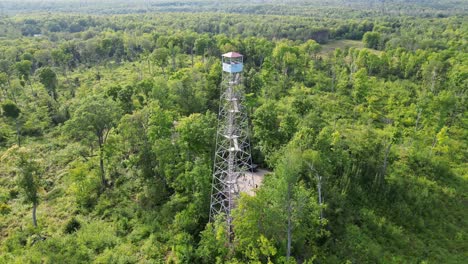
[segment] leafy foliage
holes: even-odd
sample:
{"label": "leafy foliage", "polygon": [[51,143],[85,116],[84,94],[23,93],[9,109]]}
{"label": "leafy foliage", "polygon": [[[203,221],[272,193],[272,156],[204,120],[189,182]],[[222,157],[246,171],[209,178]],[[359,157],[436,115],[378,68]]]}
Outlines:
{"label": "leafy foliage", "polygon": [[[465,263],[468,220],[466,212],[467,102],[466,14],[456,1],[375,2],[357,0],[343,5],[342,1],[270,1],[266,4],[231,1],[214,5],[212,1],[95,1],[81,7],[77,1],[45,1],[40,5],[3,1],[2,6],[9,15],[0,17],[0,263],[393,263]],[[251,138],[255,163],[269,171],[253,196],[243,195],[236,203],[233,222],[234,235],[229,242],[223,217],[208,224],[213,152],[221,79],[220,54],[233,50],[244,54],[243,82],[246,93],[246,110],[251,118]],[[66,14],[23,13],[32,10],[74,11]],[[30,205],[40,216],[36,227],[31,226]]]}

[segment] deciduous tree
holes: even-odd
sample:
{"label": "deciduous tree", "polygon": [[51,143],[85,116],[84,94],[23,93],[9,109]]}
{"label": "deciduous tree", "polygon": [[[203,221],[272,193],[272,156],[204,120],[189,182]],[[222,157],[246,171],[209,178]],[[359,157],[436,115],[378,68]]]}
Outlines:
{"label": "deciduous tree", "polygon": [[57,100],[57,90],[56,92],[58,81],[57,76],[55,72],[50,68],[48,67],[44,67],[46,68],[41,68],[38,72],[40,82],[43,84],[47,91],[50,96],[55,100]]}
{"label": "deciduous tree", "polygon": [[32,204],[32,217],[33,225],[37,228],[37,223],[36,212],[39,201],[38,191],[40,178],[40,168],[38,162],[34,160],[32,156],[29,152],[24,149],[19,149],[18,153],[17,168],[17,176],[18,184],[22,190],[24,195],[25,201]]}
{"label": "deciduous tree", "polygon": [[120,118],[121,114],[121,110],[113,100],[100,96],[89,96],[80,101],[70,120],[67,121],[65,125],[65,130],[77,139],[90,139],[97,142],[99,150],[99,158],[102,186],[103,188],[107,186],[107,182],[105,174],[104,155],[104,148],[109,134],[116,125]]}

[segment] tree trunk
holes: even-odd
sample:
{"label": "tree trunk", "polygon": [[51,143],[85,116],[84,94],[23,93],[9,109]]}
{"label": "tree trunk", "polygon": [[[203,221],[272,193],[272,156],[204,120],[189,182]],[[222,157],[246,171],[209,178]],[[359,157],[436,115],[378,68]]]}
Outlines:
{"label": "tree trunk", "polygon": [[37,204],[35,203],[33,203],[32,218],[34,227],[37,227],[37,223],[36,214]]}
{"label": "tree trunk", "polygon": [[99,156],[100,160],[100,168],[101,176],[102,188],[105,188],[107,184],[106,183],[105,172],[104,168],[104,164],[103,155],[104,155],[103,150],[103,146],[101,142],[99,145],[100,152]]}
{"label": "tree trunk", "polygon": [[324,219],[323,218],[323,207],[322,209],[323,200],[324,200],[322,196],[322,176],[320,176],[311,163],[307,163],[311,171],[315,173],[315,176],[317,180],[318,199],[319,205],[321,206],[320,209],[320,220]]}
{"label": "tree trunk", "polygon": [[320,220],[324,219],[323,218],[322,199],[322,195],[321,191],[322,187],[322,181],[321,183],[322,177],[317,175],[317,181],[318,197],[319,205],[321,206],[320,209]]}
{"label": "tree trunk", "polygon": [[431,91],[434,95],[435,93],[435,87],[437,75],[436,68],[434,68],[431,75]]}

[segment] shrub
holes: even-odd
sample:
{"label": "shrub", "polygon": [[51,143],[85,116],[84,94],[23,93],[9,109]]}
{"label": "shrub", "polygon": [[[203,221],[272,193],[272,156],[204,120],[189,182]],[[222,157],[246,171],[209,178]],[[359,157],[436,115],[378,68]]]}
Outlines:
{"label": "shrub", "polygon": [[64,231],[65,233],[70,234],[75,232],[80,229],[81,225],[81,223],[74,217],[70,219],[65,226]]}
{"label": "shrub", "polygon": [[8,204],[4,203],[0,203],[0,214],[3,215],[9,214],[11,212],[11,208]]}
{"label": "shrub", "polygon": [[378,49],[380,42],[381,37],[380,33],[374,32],[366,32],[363,37],[363,41],[365,45],[367,48]]}

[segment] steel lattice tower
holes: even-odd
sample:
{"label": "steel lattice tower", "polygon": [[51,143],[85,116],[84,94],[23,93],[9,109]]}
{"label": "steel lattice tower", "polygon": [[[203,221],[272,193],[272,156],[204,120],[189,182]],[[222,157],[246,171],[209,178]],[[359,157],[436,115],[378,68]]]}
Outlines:
{"label": "steel lattice tower", "polygon": [[220,105],[218,117],[218,125],[216,139],[216,146],[214,162],[210,214],[210,221],[214,220],[215,216],[221,214],[225,219],[227,223],[227,230],[230,237],[232,236],[232,218],[231,211],[235,206],[236,200],[242,190],[242,186],[253,185],[252,173],[252,163],[249,139],[248,120],[247,114],[242,104],[244,97],[242,81],[243,57],[240,53],[230,52],[222,55],[222,59],[223,73],[221,87]]}

